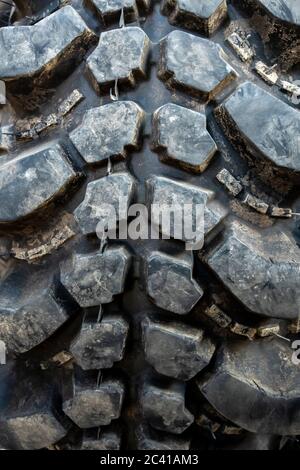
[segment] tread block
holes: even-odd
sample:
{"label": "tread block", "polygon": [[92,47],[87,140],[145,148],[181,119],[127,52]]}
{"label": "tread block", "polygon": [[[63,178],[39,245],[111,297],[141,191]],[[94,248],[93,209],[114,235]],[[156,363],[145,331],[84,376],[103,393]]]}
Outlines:
{"label": "tread block", "polygon": [[70,133],[70,139],[84,159],[89,164],[96,164],[108,160],[108,158],[117,157],[126,158],[128,149],[134,149],[138,148],[140,132],[144,116],[143,110],[136,104],[130,101],[117,102],[88,110],[84,115],[82,124]]}
{"label": "tread block", "polygon": [[65,302],[61,302],[58,293],[58,287],[55,280],[52,275],[40,269],[34,269],[30,272],[25,268],[12,271],[0,284],[0,339],[5,342],[7,349],[14,353],[23,353],[40,344],[52,334],[69,318],[69,314],[74,310],[74,306],[69,305]]}
{"label": "tread block", "polygon": [[192,276],[192,272],[193,268],[192,263],[160,252],[152,252],[146,261],[146,287],[147,293],[151,299],[158,307],[177,314],[183,315],[189,313],[203,295],[203,291]]}
{"label": "tread block", "polygon": [[216,115],[226,134],[235,146],[242,146],[246,154],[254,161],[262,161],[284,175],[289,175],[299,182],[300,165],[298,137],[300,130],[300,113],[288,105],[252,83],[246,82],[237,89],[216,111]]}
{"label": "tread block", "polygon": [[80,379],[74,374],[67,385],[65,386],[63,402],[63,411],[77,426],[83,429],[109,425],[112,420],[119,419],[124,397],[124,386],[120,380],[107,378],[97,385],[96,377]]}
{"label": "tread block", "polygon": [[[186,203],[192,205],[192,212],[191,216],[193,221],[193,227],[195,227],[197,217],[196,212],[197,205],[204,206],[204,235],[206,236],[223,221],[227,214],[226,210],[218,201],[214,200],[215,195],[212,191],[204,189],[200,187],[163,177],[153,176],[147,180],[146,184],[147,188],[147,198],[148,204],[156,204],[159,208],[176,206],[184,211]],[[159,229],[163,235],[174,237],[176,233],[173,219],[171,222],[171,229],[169,234],[160,220],[159,223]],[[189,241],[183,232],[182,240],[186,242]]]}
{"label": "tread block", "polygon": [[170,23],[173,24],[186,27],[188,29],[199,31],[201,33],[209,36],[215,32],[227,16],[227,5],[226,0],[210,0],[209,2],[206,0],[164,0],[163,2],[162,9],[163,13],[169,16]]}
{"label": "tread block", "polygon": [[262,6],[272,15],[282,21],[300,26],[300,4],[292,0],[256,0],[257,4]]}
{"label": "tread block", "polygon": [[270,33],[282,35],[279,28],[275,29],[274,26],[274,20],[276,25],[287,26],[291,28],[296,28],[300,26],[300,6],[298,2],[294,0],[242,0],[241,4],[244,8],[248,9],[253,14],[253,10],[257,10],[260,16],[265,16],[264,25],[270,28]]}
{"label": "tread block", "polygon": [[8,449],[19,450],[28,450],[41,449],[55,443],[64,437],[67,433],[67,429],[64,425],[64,418],[58,413],[58,399],[54,384],[53,377],[46,372],[36,371],[33,375],[27,368],[25,373],[15,369],[1,372],[1,392],[0,415],[0,442],[2,446]]}
{"label": "tread block", "polygon": [[76,362],[83,370],[96,369],[104,369],[113,367],[114,363],[121,360],[124,354],[126,340],[129,328],[128,324],[121,315],[105,315],[99,323],[88,318],[84,321],[79,334],[71,343],[70,350]]}
{"label": "tread block", "polygon": [[27,227],[26,234],[22,239],[14,240],[11,247],[11,254],[14,258],[27,261],[28,263],[36,262],[42,258],[53,253],[69,240],[74,237],[78,230],[77,225],[72,215],[64,211],[63,210],[60,214],[51,219],[47,219],[47,224],[46,228],[42,224],[39,229],[35,223]]}
{"label": "tread block", "polygon": [[146,69],[148,56],[150,48],[150,41],[148,37],[141,28],[135,27],[125,27],[127,28],[116,29],[101,33],[99,44],[93,53],[87,58],[87,68],[95,88],[98,92],[100,90],[105,91],[115,84],[116,79],[119,84],[135,87],[137,81],[146,77]]}
{"label": "tread block", "polygon": [[274,231],[270,234],[263,234],[241,222],[235,221],[224,235],[224,240],[204,256],[204,260],[236,298],[248,309],[253,312],[264,316],[277,318],[294,319],[298,318],[300,307],[300,251],[296,244],[290,238],[280,231]]}
{"label": "tread block", "polygon": [[84,431],[82,441],[79,450],[120,450],[121,444],[121,433],[118,431],[113,429],[109,426],[108,428],[101,428],[100,433],[99,432],[99,428],[87,430]]}
{"label": "tread block", "polygon": [[163,433],[156,431],[152,428],[144,424],[136,429],[136,446],[137,450],[190,450],[190,440],[183,437],[163,432]]}
{"label": "tread block", "polygon": [[212,372],[203,378],[199,379],[198,384],[200,390],[217,411],[234,423],[251,432],[272,435],[298,435],[300,428],[299,405],[300,382],[299,375],[299,368],[292,361],[293,352],[288,342],[272,337],[251,342],[247,341],[229,342],[218,351],[215,364]]}
{"label": "tread block", "polygon": [[167,388],[162,388],[149,384],[145,386],[142,395],[142,404],[144,416],[150,425],[155,429],[169,432],[175,434],[181,434],[194,422],[194,416],[189,412],[185,406],[185,388],[184,384],[174,382]]}
{"label": "tread block", "polygon": [[91,307],[112,302],[114,296],[123,292],[125,280],[129,267],[131,257],[127,249],[121,246],[108,247],[103,253],[99,252],[88,254],[75,254],[72,258],[61,264],[61,282],[81,307]]}
{"label": "tread block", "polygon": [[105,24],[112,22],[119,19],[123,9],[125,19],[131,22],[139,20],[140,13],[146,13],[150,6],[150,0],[89,0],[90,3],[97,12],[100,17]]}
{"label": "tread block", "polygon": [[212,341],[204,335],[204,331],[199,328],[195,328],[179,323],[155,322],[148,320],[143,323],[143,338],[145,355],[146,359],[155,369],[158,373],[181,380],[186,381],[191,379],[198,373],[208,365],[215,351],[215,347]]}
{"label": "tread block", "polygon": [[[127,220],[127,211],[134,194],[135,184],[134,178],[129,173],[121,172],[115,173],[91,182],[87,186],[85,197],[82,203],[74,210],[74,217],[78,223],[83,234],[92,234],[97,232],[97,226],[103,229],[115,229],[119,221]],[[114,214],[110,213],[114,207]],[[120,207],[120,200],[123,207]]]}
{"label": "tread block", "polygon": [[233,69],[226,60],[226,56],[222,48],[217,44],[211,41],[177,30],[168,34],[161,42],[161,55],[158,74],[159,78],[166,82],[167,86],[182,89],[192,95],[200,97],[207,101],[212,99],[221,91],[233,80],[237,77],[237,73]]}
{"label": "tread block", "polygon": [[32,26],[16,26],[1,28],[0,35],[0,53],[1,57],[0,72],[0,79],[8,81],[33,77],[43,74],[48,76],[52,68],[57,68],[61,62],[65,63],[67,59],[78,59],[82,57],[90,41],[95,35],[87,26],[79,14],[70,6],[65,6],[39,22]]}
{"label": "tread block", "polygon": [[0,207],[0,223],[12,223],[29,216],[43,208],[58,197],[64,194],[69,187],[75,184],[80,175],[71,165],[64,151],[60,145],[57,143],[31,154],[25,153],[7,162],[0,165],[0,196],[2,203]]}
{"label": "tread block", "polygon": [[178,165],[185,169],[201,173],[206,169],[215,153],[217,149],[215,142],[206,129],[206,117],[205,115],[171,103],[163,106],[156,111],[153,116],[153,123],[154,129],[153,144],[154,148],[158,151],[162,150],[161,155],[161,160]]}

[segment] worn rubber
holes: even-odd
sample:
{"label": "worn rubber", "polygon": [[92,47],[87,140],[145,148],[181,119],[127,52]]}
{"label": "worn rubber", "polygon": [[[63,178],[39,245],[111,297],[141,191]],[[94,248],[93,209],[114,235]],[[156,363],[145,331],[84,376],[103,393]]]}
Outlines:
{"label": "worn rubber", "polygon": [[[1,127],[0,142],[0,340],[5,342],[8,362],[0,367],[0,447],[5,449],[174,450],[236,449],[265,450],[296,447],[300,428],[300,393],[299,366],[293,359],[292,342],[299,336],[300,290],[300,230],[298,221],[300,168],[299,145],[300,119],[298,98],[283,92],[279,84],[270,86],[253,68],[259,60],[275,68],[280,80],[299,81],[300,4],[287,0],[202,1],[182,0],[99,0],[56,2],[18,0],[14,9],[0,6],[0,79],[6,83],[7,103],[0,106]],[[117,206],[121,196],[127,207],[135,203],[155,204],[183,202],[204,205],[204,247],[186,252],[184,233],[181,240],[99,240],[96,223],[108,224],[107,203]],[[226,39],[235,31],[249,43],[256,57],[242,61]],[[117,213],[116,226],[126,222],[123,214]]]}

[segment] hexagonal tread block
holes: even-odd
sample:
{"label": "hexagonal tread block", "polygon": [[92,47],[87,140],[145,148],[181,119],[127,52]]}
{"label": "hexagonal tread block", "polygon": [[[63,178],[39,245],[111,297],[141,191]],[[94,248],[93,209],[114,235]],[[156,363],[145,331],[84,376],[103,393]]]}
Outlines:
{"label": "hexagonal tread block", "polygon": [[[146,181],[147,191],[147,198],[148,204],[155,204],[157,208],[174,207],[182,210],[187,216],[190,215],[189,208],[191,206],[191,220],[195,228],[197,217],[197,207],[204,207],[204,235],[206,236],[222,222],[227,215],[227,211],[218,201],[214,200],[215,196],[213,192],[193,185],[177,181],[163,177],[154,176]],[[163,222],[160,218],[159,225],[159,229],[163,235],[179,238],[186,242],[190,241],[184,232],[180,235],[177,231],[174,225],[174,220],[171,219],[170,230]],[[202,236],[202,233],[197,233],[196,238]],[[198,225],[199,232],[202,232],[201,226]],[[153,224],[155,224],[155,220],[152,220]]]}
{"label": "hexagonal tread block", "polygon": [[54,444],[65,436],[67,432],[66,424],[63,416],[59,411],[59,399],[54,384],[54,377],[50,374],[36,370],[32,373],[27,367],[26,372],[16,368],[11,370],[2,365],[1,378],[0,429],[0,445],[7,449],[18,450],[26,450],[41,449]]}
{"label": "hexagonal tread block", "polygon": [[76,309],[73,305],[61,301],[60,287],[51,273],[39,268],[33,267],[28,268],[25,266],[14,270],[0,283],[0,340],[4,341],[8,350],[14,353],[23,353],[42,343],[64,323]]}
{"label": "hexagonal tread block", "polygon": [[121,444],[121,433],[117,430],[111,429],[111,426],[105,428],[101,428],[100,433],[98,428],[89,429],[84,431],[81,443],[78,449],[81,450],[120,450]]}
{"label": "hexagonal tread block", "polygon": [[274,337],[252,341],[246,341],[230,342],[218,351],[214,367],[210,374],[199,380],[198,384],[201,391],[216,410],[228,419],[245,429],[254,433],[274,435],[297,435],[300,431],[299,403],[300,399],[300,385],[299,368],[292,361],[293,350],[287,342]]}
{"label": "hexagonal tread block", "polygon": [[116,379],[104,379],[101,383],[97,385],[96,380],[78,379],[74,374],[69,383],[65,385],[63,403],[63,411],[77,426],[83,429],[109,425],[112,420],[119,419],[124,397],[124,386],[120,380]]}
{"label": "hexagonal tread block", "polygon": [[185,388],[183,384],[174,382],[167,388],[161,388],[150,384],[144,387],[141,399],[142,403],[143,412],[146,419],[151,426],[156,429],[169,432],[173,434],[181,434],[194,422],[194,416],[189,412],[185,406]]}
{"label": "hexagonal tread block", "polygon": [[66,192],[70,187],[75,184],[80,175],[71,165],[62,147],[58,144],[52,144],[52,145],[36,152],[31,154],[27,152],[0,165],[0,196],[2,203],[0,207],[0,223],[11,223],[32,215]]}
{"label": "hexagonal tread block", "polygon": [[146,360],[153,366],[158,373],[181,380],[187,381],[194,377],[198,373],[208,365],[215,351],[215,347],[212,341],[204,335],[204,331],[199,328],[192,327],[179,323],[154,322],[147,319],[143,324],[143,341]]}
{"label": "hexagonal tread block", "polygon": [[84,115],[82,124],[70,133],[70,139],[84,159],[89,164],[94,164],[105,161],[109,158],[116,157],[126,158],[128,149],[136,149],[138,146],[141,127],[144,116],[143,110],[136,104],[130,101],[123,102],[117,102],[88,110]]}
{"label": "hexagonal tread block", "polygon": [[[114,230],[119,222],[123,220],[127,220],[127,211],[134,194],[135,180],[129,173],[122,172],[115,173],[91,182],[87,186],[85,197],[82,203],[74,210],[74,215],[81,229],[82,233],[86,234],[99,233],[104,230]],[[124,211],[120,205],[120,201],[122,202]]]}
{"label": "hexagonal tread block", "polygon": [[112,368],[115,362],[119,361],[123,358],[126,340],[129,328],[128,324],[120,314],[114,315],[105,315],[100,322],[90,318],[86,318],[77,337],[71,342],[70,350],[76,362],[83,370]]}
{"label": "hexagonal tread block", "polygon": [[91,307],[112,302],[114,296],[123,292],[125,280],[129,267],[130,259],[130,255],[126,248],[114,246],[106,249],[103,253],[99,252],[88,254],[75,254],[72,258],[61,264],[61,282],[81,307]]}
{"label": "hexagonal tread block", "polygon": [[106,91],[113,86],[116,80],[121,84],[133,87],[136,85],[136,81],[145,78],[148,55],[150,47],[150,43],[149,39],[142,29],[135,27],[127,27],[101,33],[99,44],[93,53],[87,58],[87,68],[93,83],[96,90]]}
{"label": "hexagonal tread block", "polygon": [[124,19],[129,22],[137,21],[140,15],[145,13],[149,8],[150,4],[150,0],[89,0],[89,2],[93,8],[98,14],[104,23],[107,24],[116,20],[119,20],[123,9]]}
{"label": "hexagonal tread block", "polygon": [[226,134],[235,146],[254,162],[263,161],[267,165],[284,175],[289,175],[299,182],[300,162],[297,137],[300,131],[300,113],[296,110],[254,84],[247,81],[237,89],[216,111],[216,115]]}
{"label": "hexagonal tread block", "polygon": [[177,30],[172,32],[161,41],[161,56],[158,74],[161,79],[166,82],[168,87],[182,89],[192,95],[203,98],[206,101],[211,100],[229,84],[237,75],[231,66],[227,63],[225,54],[222,48],[217,44],[211,41]]}
{"label": "hexagonal tread block", "polygon": [[234,221],[224,236],[224,240],[204,256],[204,260],[236,298],[248,309],[255,313],[269,317],[291,319],[298,318],[300,310],[300,251],[295,242],[282,232],[274,230],[270,233],[261,233],[241,222]]}
{"label": "hexagonal tread block", "polygon": [[170,23],[176,25],[183,26],[189,29],[198,31],[206,35],[210,35],[215,32],[227,16],[227,5],[226,0],[178,0],[164,0],[162,8],[164,14],[168,15]]}
{"label": "hexagonal tread block", "polygon": [[151,299],[158,307],[177,314],[183,315],[189,313],[203,295],[203,291],[192,276],[193,267],[191,262],[181,259],[159,252],[152,252],[146,260],[146,287],[147,293]]}
{"label": "hexagonal tread block", "polygon": [[58,69],[62,62],[74,60],[79,60],[83,55],[94,35],[94,34],[87,26],[79,14],[70,6],[66,6],[32,26],[16,26],[1,28],[0,39],[1,62],[0,67],[0,79],[7,81],[41,76],[45,72],[41,78],[45,78],[53,73],[53,69]]}
{"label": "hexagonal tread block", "polygon": [[194,172],[201,173],[206,169],[215,153],[217,151],[217,147],[214,141],[206,129],[206,116],[202,114],[174,104],[166,104],[160,108],[154,113],[153,118],[154,133],[153,138],[153,146],[160,154],[162,161],[170,162],[183,168]]}

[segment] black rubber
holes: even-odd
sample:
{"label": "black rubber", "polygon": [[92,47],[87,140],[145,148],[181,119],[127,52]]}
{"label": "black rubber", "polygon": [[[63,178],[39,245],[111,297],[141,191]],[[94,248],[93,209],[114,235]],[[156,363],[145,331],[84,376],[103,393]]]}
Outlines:
{"label": "black rubber", "polygon": [[[300,289],[300,228],[297,216],[300,206],[298,193],[300,166],[299,149],[300,116],[297,89],[290,91],[281,81],[299,86],[300,5],[285,0],[213,1],[97,0],[62,2],[30,1],[0,6],[0,80],[5,83],[7,102],[0,105],[0,339],[6,347],[6,364],[0,365],[0,447],[7,449],[149,449],[174,450],[298,448],[300,391],[299,369],[291,343],[299,337]],[[96,233],[97,222],[106,220],[105,203],[117,205],[120,195],[128,204],[204,203],[205,242],[202,250],[186,251],[186,240],[100,240]],[[260,61],[279,75],[273,83],[257,71]],[[240,48],[231,46],[233,32]],[[250,47],[252,60],[242,55]]]}

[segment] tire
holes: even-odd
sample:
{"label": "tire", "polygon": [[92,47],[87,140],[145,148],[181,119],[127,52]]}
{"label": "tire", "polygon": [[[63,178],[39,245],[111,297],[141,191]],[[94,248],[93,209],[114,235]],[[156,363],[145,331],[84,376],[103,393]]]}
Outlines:
{"label": "tire", "polygon": [[[232,449],[268,450],[298,448],[300,387],[297,345],[300,302],[299,200],[297,190],[300,179],[298,136],[300,131],[299,94],[300,7],[285,1],[258,0],[198,2],[136,0],[52,2],[18,2],[10,20],[14,25],[0,29],[0,80],[5,83],[7,102],[0,105],[1,127],[0,206],[0,363],[0,442],[3,449],[181,450]],[[204,245],[188,251],[186,238],[101,240],[96,234],[97,222],[104,219],[104,204],[117,205],[120,196],[127,204],[169,204],[178,201],[204,205]]]}

